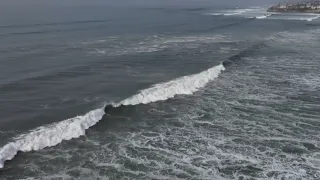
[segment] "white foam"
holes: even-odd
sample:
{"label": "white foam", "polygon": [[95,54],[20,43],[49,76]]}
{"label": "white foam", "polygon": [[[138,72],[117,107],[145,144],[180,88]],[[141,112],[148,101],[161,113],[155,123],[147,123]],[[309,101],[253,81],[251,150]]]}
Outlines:
{"label": "white foam", "polygon": [[233,13],[228,13],[222,14],[225,16],[229,16],[242,14],[242,12],[235,12]]}
{"label": "white foam", "polygon": [[267,15],[259,16],[254,17],[257,19],[265,19],[270,16],[272,15],[270,14]]}
{"label": "white foam", "polygon": [[316,16],[314,17],[305,19],[305,20],[310,22],[314,20],[319,18],[320,16]]}
{"label": "white foam", "polygon": [[249,12],[256,10],[257,9],[252,9],[252,8],[250,9],[240,9],[228,10],[215,13],[207,13],[204,15],[222,16],[220,15],[226,16],[230,16],[239,15]]}
{"label": "white foam", "polygon": [[253,9],[239,9],[235,10],[227,11],[230,13],[226,13],[223,15],[227,16],[238,15],[248,12],[255,10]]}
{"label": "white foam", "polygon": [[127,105],[147,104],[153,102],[166,100],[173,97],[177,95],[183,95],[192,94],[200,88],[204,87],[208,82],[218,77],[219,74],[224,70],[225,70],[224,66],[221,64],[211,68],[198,74],[187,76],[182,77],[165,83],[157,84],[150,88],[146,89],[135,95],[120,102],[121,103],[114,104],[114,106]]}
{"label": "white foam", "polygon": [[95,52],[98,54],[107,54],[107,51],[103,49],[95,49]]}
{"label": "white foam", "polygon": [[210,42],[220,41],[218,42],[225,40],[226,37],[225,36],[218,35],[214,36],[195,36],[179,37],[175,37],[168,39],[167,39],[160,43],[165,44],[177,44],[193,42],[201,42],[205,43],[207,42],[212,43]]}
{"label": "white foam", "polygon": [[205,15],[219,16],[225,15],[222,13],[205,13]]}
{"label": "white foam", "polygon": [[101,120],[104,114],[104,109],[102,108],[91,111],[83,116],[79,116],[57,123],[48,126],[44,126],[34,130],[27,134],[22,135],[18,137],[16,141],[8,143],[0,149],[0,168],[3,168],[5,161],[13,159],[16,154],[20,151],[25,152],[42,149],[46,147],[51,147],[56,145],[60,143],[64,140],[68,140],[79,137],[85,134],[85,130],[96,124],[100,120]]}
{"label": "white foam", "polygon": [[103,42],[96,47],[96,45],[85,47],[89,49],[88,53],[100,56],[118,56],[132,54],[149,53],[161,51],[169,49],[173,51],[178,51],[182,48],[197,48],[201,44],[212,43],[227,42],[231,42],[231,39],[223,35],[201,35],[197,36],[150,36],[140,39],[136,39],[128,38],[122,39],[127,42],[124,45],[120,37],[118,41],[112,39],[98,40],[99,42]]}
{"label": "white foam", "polygon": [[[7,144],[0,149],[0,168],[3,168],[5,161],[13,159],[16,154],[20,151],[25,152],[40,150],[44,148],[54,146],[60,143],[64,140],[68,140],[85,135],[86,130],[100,121],[105,113],[104,108],[93,110],[83,116],[79,116],[65,120],[61,122],[45,126],[40,127],[30,132],[30,133],[21,135],[14,141]],[[203,87],[210,81],[218,77],[221,72],[226,69],[224,67],[222,64],[216,66],[197,74],[182,77],[165,83],[157,84],[150,88],[143,90],[138,94],[124,100],[114,105],[116,107],[122,105],[129,105],[146,104],[171,98],[179,94],[191,94]]]}

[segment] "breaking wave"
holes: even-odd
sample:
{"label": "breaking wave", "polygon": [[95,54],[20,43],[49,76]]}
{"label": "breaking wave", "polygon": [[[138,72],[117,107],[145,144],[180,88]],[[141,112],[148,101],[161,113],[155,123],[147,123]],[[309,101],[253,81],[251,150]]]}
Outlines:
{"label": "breaking wave", "polygon": [[319,18],[320,16],[314,16],[316,17],[307,18],[306,21],[310,21],[308,22],[315,20]]}
{"label": "breaking wave", "polygon": [[[5,161],[13,159],[19,151],[26,152],[40,150],[44,148],[54,146],[60,143],[64,140],[70,140],[85,135],[85,131],[89,128],[93,126],[101,120],[105,114],[104,107],[91,111],[83,116],[79,116],[49,125],[40,127],[26,134],[21,135],[12,142],[8,143],[0,149],[0,168],[3,168]],[[166,100],[172,98],[177,95],[185,95],[192,94],[201,88],[202,88],[209,82],[218,77],[221,72],[225,70],[224,64],[220,64],[197,74],[182,77],[168,82],[157,84],[147,89],[143,90],[139,93],[120,102],[112,104],[113,107],[118,107],[122,105],[131,105],[146,104],[154,102]]]}
{"label": "breaking wave", "polygon": [[228,10],[212,13],[206,13],[206,15],[221,16],[233,16],[240,15],[256,11],[260,11],[260,8],[250,8],[246,9],[238,9]]}
{"label": "breaking wave", "polygon": [[162,101],[167,99],[172,98],[176,95],[187,95],[192,94],[200,88],[204,87],[208,82],[218,77],[221,71],[225,70],[224,66],[221,64],[202,72],[201,73],[182,77],[165,83],[157,84],[150,88],[143,90],[139,93],[114,105],[116,107],[123,105],[128,105],[147,104],[153,102]]}
{"label": "breaking wave", "polygon": [[269,15],[265,15],[253,17],[256,19],[265,19],[270,16],[271,16],[271,14],[267,14]]}
{"label": "breaking wave", "polygon": [[0,151],[0,168],[3,168],[5,161],[10,160],[20,151],[25,152],[34,151],[42,149],[48,147],[54,146],[60,143],[64,140],[69,140],[84,135],[86,130],[97,123],[100,119],[101,120],[104,114],[104,109],[102,108],[91,111],[83,116],[79,116],[65,120],[61,122],[46,126],[40,127],[27,134],[22,135],[16,139],[16,141],[6,144]]}
{"label": "breaking wave", "polygon": [[227,11],[227,13],[222,14],[225,16],[242,15],[241,14],[249,12],[255,10],[253,9],[238,9],[234,10]]}

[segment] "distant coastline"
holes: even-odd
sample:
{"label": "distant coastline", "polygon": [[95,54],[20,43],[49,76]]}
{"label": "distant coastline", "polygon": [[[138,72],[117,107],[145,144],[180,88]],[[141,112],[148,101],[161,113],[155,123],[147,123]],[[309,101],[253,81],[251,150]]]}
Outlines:
{"label": "distant coastline", "polygon": [[272,6],[266,11],[271,12],[289,13],[315,13],[320,14],[320,1],[312,1],[310,2],[306,2],[294,4],[283,4],[279,3],[279,4],[275,6]]}

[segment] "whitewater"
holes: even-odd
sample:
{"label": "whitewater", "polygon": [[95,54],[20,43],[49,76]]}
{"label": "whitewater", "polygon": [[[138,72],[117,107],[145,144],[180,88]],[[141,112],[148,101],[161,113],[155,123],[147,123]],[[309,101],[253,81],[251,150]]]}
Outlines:
{"label": "whitewater", "polygon": [[[29,133],[20,135],[11,142],[3,146],[0,150],[0,168],[3,168],[5,161],[11,160],[16,156],[19,151],[24,152],[37,151],[49,147],[55,146],[65,140],[70,140],[85,135],[86,130],[98,123],[103,117],[105,113],[104,110],[105,106],[98,109],[93,110],[82,116],[79,116],[56,123],[40,127],[29,132]],[[194,93],[205,86],[211,81],[217,78],[221,72],[225,70],[224,64],[220,64],[197,74],[181,77],[168,82],[157,84],[147,89],[141,91],[135,95],[117,103],[111,103],[115,108],[124,105],[131,105],[146,104],[159,101],[163,101],[174,97],[177,95],[189,95]]]}

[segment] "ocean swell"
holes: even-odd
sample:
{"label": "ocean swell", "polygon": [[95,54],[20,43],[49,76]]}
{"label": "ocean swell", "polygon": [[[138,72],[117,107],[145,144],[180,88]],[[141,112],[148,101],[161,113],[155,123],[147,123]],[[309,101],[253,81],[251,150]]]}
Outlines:
{"label": "ocean swell", "polygon": [[[93,110],[82,116],[79,116],[49,125],[40,127],[26,134],[21,135],[13,141],[7,144],[0,149],[0,168],[3,168],[5,162],[14,158],[19,151],[24,152],[35,151],[54,146],[60,143],[64,140],[70,140],[85,135],[85,131],[89,128],[93,126],[102,119],[105,113],[104,107],[94,110]],[[141,91],[137,94],[121,101],[121,102],[112,104],[115,108],[124,105],[129,105],[148,104],[148,103],[166,100],[172,98],[177,95],[185,95],[192,94],[201,88],[202,88],[209,82],[218,77],[221,72],[225,70],[224,64],[220,64],[197,74],[182,77],[168,82],[157,84],[147,89]]]}

